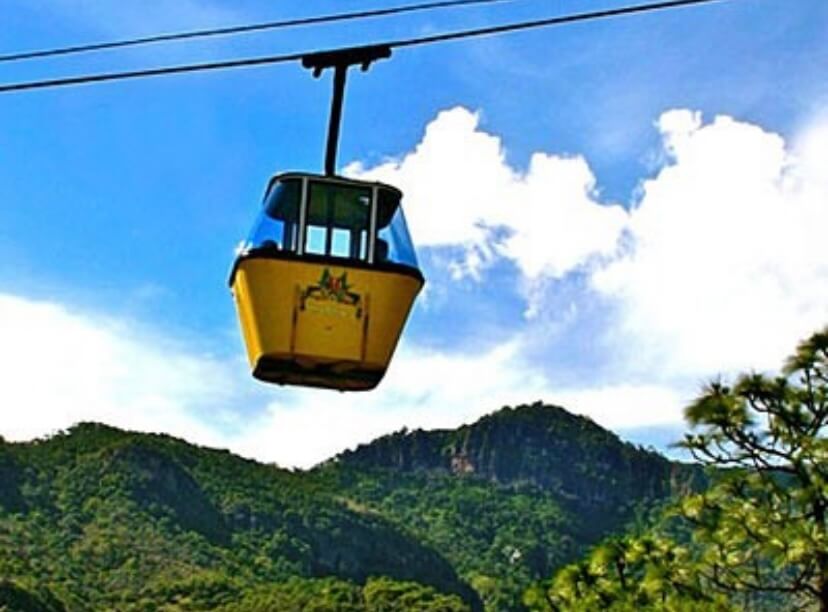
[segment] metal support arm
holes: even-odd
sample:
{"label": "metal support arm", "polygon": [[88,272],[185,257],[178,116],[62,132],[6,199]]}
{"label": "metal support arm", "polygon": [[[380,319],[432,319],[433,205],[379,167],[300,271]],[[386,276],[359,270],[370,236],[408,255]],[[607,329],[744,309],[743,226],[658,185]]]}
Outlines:
{"label": "metal support arm", "polygon": [[367,71],[373,61],[391,57],[391,48],[386,45],[356,47],[333,52],[323,52],[307,55],[302,58],[302,65],[306,68],[312,69],[314,77],[319,77],[326,68],[334,68],[333,87],[325,159],[325,174],[331,176],[335,175],[337,154],[347,73],[348,68],[353,65],[360,65],[363,71]]}

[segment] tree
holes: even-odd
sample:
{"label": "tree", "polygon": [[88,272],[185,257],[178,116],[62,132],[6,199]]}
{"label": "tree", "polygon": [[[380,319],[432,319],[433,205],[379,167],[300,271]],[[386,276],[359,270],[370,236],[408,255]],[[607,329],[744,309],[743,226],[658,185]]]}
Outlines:
{"label": "tree", "polygon": [[828,327],[800,344],[777,378],[754,373],[740,376],[731,387],[718,380],[708,385],[684,413],[692,429],[679,444],[710,469],[711,486],[703,492],[687,496],[672,506],[659,526],[644,535],[613,539],[594,549],[588,559],[562,569],[548,587],[527,592],[527,604],[536,609],[658,609],[679,610],[740,608],[745,609],[778,608],[828,611],[828,402]]}
{"label": "tree", "polygon": [[679,514],[693,526],[693,537],[704,550],[697,569],[712,588],[731,594],[779,594],[787,597],[790,603],[828,612],[828,438],[828,327],[800,344],[795,354],[786,361],[782,376],[772,378],[756,373],[741,376],[732,387],[715,381],[686,411],[686,418],[699,432],[686,435],[682,445],[704,464],[724,470],[725,474],[708,492],[685,499]]}
{"label": "tree", "polygon": [[672,539],[662,534],[650,533],[641,535],[610,538],[592,550],[587,558],[562,569],[548,585],[536,587],[526,592],[524,602],[531,610],[574,611],[612,610],[616,611],[661,610],[689,612],[725,612],[733,609],[725,596],[705,589],[702,580],[692,569],[693,565],[689,548],[678,544]]}

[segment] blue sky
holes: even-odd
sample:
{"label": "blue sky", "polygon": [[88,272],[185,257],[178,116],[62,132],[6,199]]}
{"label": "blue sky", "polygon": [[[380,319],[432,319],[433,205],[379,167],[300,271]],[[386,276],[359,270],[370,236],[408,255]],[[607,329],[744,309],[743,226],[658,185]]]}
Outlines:
{"label": "blue sky", "polygon": [[[511,402],[547,399],[587,415],[640,443],[662,445],[681,430],[681,407],[710,376],[753,368],[773,369],[803,335],[828,322],[828,254],[818,231],[828,220],[825,168],[828,157],[828,7],[822,0],[735,0],[700,7],[408,50],[349,81],[339,166],[348,173],[382,178],[402,187],[429,287],[414,312],[388,380],[370,396],[268,388],[248,378],[226,277],[235,246],[248,232],[268,177],[276,171],[321,169],[330,82],[315,80],[297,64],[0,95],[0,362],[13,383],[1,392],[0,435],[23,440],[90,419],[146,430],[164,431],[282,464],[308,465],[344,448],[400,427],[454,426]],[[489,6],[197,42],[0,65],[0,82],[15,82],[52,76],[334,47],[620,5],[617,1],[556,3],[519,0]],[[0,53],[171,31],[368,8],[372,3],[161,1],[155,3],[9,0],[0,29]]]}

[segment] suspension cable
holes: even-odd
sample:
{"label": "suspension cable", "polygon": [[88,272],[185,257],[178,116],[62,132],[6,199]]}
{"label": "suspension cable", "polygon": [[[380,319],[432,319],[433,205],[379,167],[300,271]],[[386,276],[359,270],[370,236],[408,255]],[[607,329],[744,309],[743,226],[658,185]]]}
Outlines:
{"label": "suspension cable", "polygon": [[[514,32],[619,16],[658,11],[688,6],[724,2],[729,0],[669,0],[660,2],[622,7],[617,8],[493,26],[391,41],[368,46],[386,46],[392,48],[400,48],[425,45],[470,38],[498,35]],[[283,63],[298,60],[315,52],[296,52],[287,54],[154,68],[129,71],[94,74],[0,85],[0,93],[39,89],[165,75],[218,70]],[[344,51],[344,48],[327,51],[332,53]]]}
{"label": "suspension cable", "polygon": [[516,0],[441,0],[418,4],[355,12],[330,14],[318,16],[208,29],[153,35],[129,39],[47,49],[0,54],[0,62],[8,62],[121,48],[164,42],[168,42],[209,37],[234,35],[293,27],[354,20],[455,7],[510,2]]}

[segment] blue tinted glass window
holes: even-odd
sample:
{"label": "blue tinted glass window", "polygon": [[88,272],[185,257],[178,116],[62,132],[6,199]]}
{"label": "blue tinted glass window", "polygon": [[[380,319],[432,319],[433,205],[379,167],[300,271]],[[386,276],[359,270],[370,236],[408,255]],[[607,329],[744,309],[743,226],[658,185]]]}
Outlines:
{"label": "blue tinted glass window", "polygon": [[334,228],[332,231],[331,255],[339,257],[351,257],[351,233],[349,230]]}
{"label": "blue tinted glass window", "polygon": [[305,253],[324,255],[326,251],[326,230],[324,227],[314,226],[308,226],[307,231],[307,238],[305,246]]}
{"label": "blue tinted glass window", "polygon": [[297,179],[291,179],[278,182],[270,189],[265,199],[263,210],[258,216],[247,241],[246,248],[256,248],[295,251],[297,246],[299,201],[301,192],[301,182]]}
{"label": "blue tinted glass window", "polygon": [[407,265],[413,267],[418,267],[416,255],[408,230],[402,207],[398,206],[389,223],[384,227],[380,228],[375,248],[375,262],[381,262],[385,261]]}

